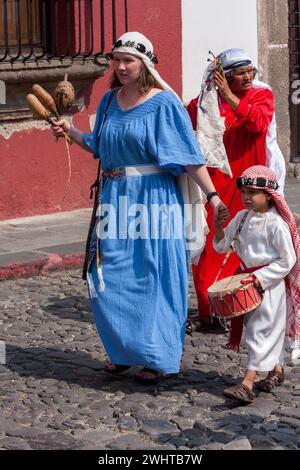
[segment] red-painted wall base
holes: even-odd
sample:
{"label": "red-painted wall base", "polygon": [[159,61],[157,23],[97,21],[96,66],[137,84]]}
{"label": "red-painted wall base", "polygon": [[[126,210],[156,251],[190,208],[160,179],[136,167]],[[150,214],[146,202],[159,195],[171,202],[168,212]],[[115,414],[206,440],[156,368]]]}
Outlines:
{"label": "red-painted wall base", "polygon": [[[90,206],[89,188],[96,175],[97,163],[92,156],[75,145],[70,146],[72,169],[72,174],[69,182],[69,164],[65,144],[62,139],[56,143],[53,138],[50,130],[31,129],[13,133],[9,139],[0,138],[0,160],[1,164],[0,183],[0,220],[24,216],[28,216],[65,211]],[[181,95],[181,55],[181,0],[166,1],[162,0],[128,0],[128,25],[129,31],[139,31],[149,37],[152,42],[159,61],[158,69],[164,79]],[[84,91],[85,109],[74,115],[74,125],[84,131],[89,131],[89,116],[95,113],[101,97],[108,87],[108,80],[110,72],[100,79],[90,88]],[[122,34],[124,30],[117,33]]]}

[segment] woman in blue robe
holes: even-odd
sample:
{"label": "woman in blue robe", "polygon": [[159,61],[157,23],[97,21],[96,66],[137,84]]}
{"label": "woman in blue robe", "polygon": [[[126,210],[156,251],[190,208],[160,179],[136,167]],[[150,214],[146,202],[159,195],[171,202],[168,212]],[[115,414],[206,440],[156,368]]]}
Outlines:
{"label": "woman in blue robe", "polygon": [[99,335],[110,360],[105,367],[105,371],[118,374],[132,366],[144,366],[135,379],[148,383],[155,383],[163,374],[178,373],[183,349],[188,303],[188,255],[185,236],[184,217],[184,205],[175,176],[188,172],[208,197],[217,217],[223,221],[228,217],[227,209],[220,200],[206,170],[204,158],[195,139],[189,117],[178,97],[162,79],[154,67],[156,60],[151,42],[139,33],[124,33],[114,45],[112,51],[113,65],[112,90],[104,95],[98,108],[94,129],[91,134],[83,133],[64,120],[59,121],[54,128],[54,135],[59,136],[65,131],[74,141],[94,154],[95,158],[101,157],[101,163],[104,174],[101,196],[101,213],[94,231],[95,257],[93,251],[88,276],[90,300]]}

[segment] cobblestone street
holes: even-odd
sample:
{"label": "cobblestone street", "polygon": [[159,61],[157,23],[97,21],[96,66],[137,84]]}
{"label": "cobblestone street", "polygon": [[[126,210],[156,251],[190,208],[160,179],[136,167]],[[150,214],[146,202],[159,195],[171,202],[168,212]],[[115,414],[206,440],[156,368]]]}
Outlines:
{"label": "cobblestone street", "polygon": [[[157,385],[140,385],[132,380],[136,368],[116,377],[101,371],[106,356],[100,345],[79,271],[53,272],[45,276],[1,282],[0,287],[0,309],[1,339],[6,344],[6,363],[0,366],[1,413],[0,418],[0,448],[7,449],[217,449],[300,449],[300,368],[287,363],[287,381],[273,393],[260,393],[251,405],[239,406],[223,397],[222,392],[226,385],[234,384],[244,369],[246,355],[244,351],[239,355],[224,350],[225,334],[194,332],[186,338],[185,351],[180,376],[166,379]],[[191,293],[190,306],[191,317],[196,314],[194,297]]]}

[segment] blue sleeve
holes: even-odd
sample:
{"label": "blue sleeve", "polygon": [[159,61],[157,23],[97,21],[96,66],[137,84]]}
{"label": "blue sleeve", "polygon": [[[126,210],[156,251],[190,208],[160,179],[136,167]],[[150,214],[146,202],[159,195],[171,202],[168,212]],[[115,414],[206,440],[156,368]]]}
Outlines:
{"label": "blue sleeve", "polygon": [[170,169],[174,175],[180,174],[186,171],[184,167],[187,165],[201,165],[205,164],[205,159],[201,151],[195,136],[189,116],[186,110],[182,104],[177,98],[172,96],[168,103],[161,106],[158,111],[158,115],[156,118],[155,141],[156,139],[156,153],[155,157],[160,167],[165,167]]}
{"label": "blue sleeve", "polygon": [[92,150],[94,157],[95,158],[99,158],[99,132],[103,117],[107,104],[107,102],[111,92],[107,92],[102,98],[97,110],[96,118],[94,128],[92,133],[83,133],[83,140],[86,145]]}

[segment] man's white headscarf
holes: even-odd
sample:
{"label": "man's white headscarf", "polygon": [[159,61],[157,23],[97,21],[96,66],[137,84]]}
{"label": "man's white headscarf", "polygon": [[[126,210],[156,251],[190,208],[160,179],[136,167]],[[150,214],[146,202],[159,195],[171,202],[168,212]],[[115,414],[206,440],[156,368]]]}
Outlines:
{"label": "man's white headscarf", "polygon": [[248,53],[243,49],[233,48],[222,52],[210,62],[204,73],[198,102],[197,119],[197,127],[196,134],[199,145],[205,156],[207,166],[217,168],[222,172],[232,177],[231,168],[227,156],[223,141],[223,135],[225,131],[224,117],[220,116],[219,105],[219,99],[213,78],[215,71],[227,73],[235,69],[252,64],[252,60]]}
{"label": "man's white headscarf", "polygon": [[[246,50],[238,48],[231,48],[220,53],[208,66],[204,73],[198,102],[197,121],[197,138],[200,146],[206,158],[206,165],[217,168],[222,172],[231,176],[231,170],[223,143],[223,134],[225,130],[224,118],[220,116],[218,104],[218,98],[213,79],[213,73],[221,67],[225,74],[244,66],[254,66],[253,62],[250,56]],[[285,178],[285,161],[277,142],[276,123],[275,112],[273,118],[268,128],[266,140],[266,163],[271,169],[275,171],[279,185],[279,192],[283,194]],[[270,86],[262,82],[254,80],[253,87],[258,88],[271,88]]]}
{"label": "man's white headscarf", "polygon": [[232,48],[224,51],[219,54],[221,60],[221,64],[224,71],[226,73],[238,68],[246,66],[253,66],[252,60],[247,51],[243,49],[236,48]]}

